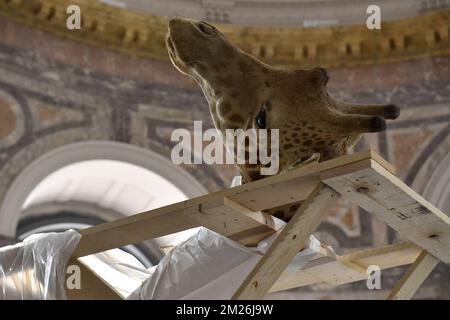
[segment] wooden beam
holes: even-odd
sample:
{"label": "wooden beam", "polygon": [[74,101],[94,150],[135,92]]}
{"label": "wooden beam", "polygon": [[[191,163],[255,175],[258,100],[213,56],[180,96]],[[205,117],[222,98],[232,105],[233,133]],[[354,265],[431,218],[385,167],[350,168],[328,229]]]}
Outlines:
{"label": "wooden beam", "polygon": [[323,218],[328,214],[329,210],[335,203],[338,198],[338,194],[333,190],[325,186],[319,182],[307,199],[303,202],[298,210],[271,245],[267,251],[234,294],[232,299],[261,299],[268,292],[292,259],[305,245],[310,235],[316,230]]}
{"label": "wooden beam", "polygon": [[[266,234],[270,231],[276,231],[269,225],[264,225],[254,218],[232,209],[225,203],[225,198],[255,212],[288,203],[304,200],[318,182],[319,176],[314,167],[305,167],[285,176],[274,176],[249,184],[229,189],[134,215],[91,227],[80,231],[82,238],[74,254],[75,258],[127,245],[197,227],[204,226],[224,236],[232,236],[253,229]],[[239,240],[246,244],[245,237]],[[254,232],[249,235],[254,238]]]}
{"label": "wooden beam", "polygon": [[[229,238],[242,244],[249,246],[257,246],[259,242],[263,240],[276,231],[280,230],[285,224],[284,222],[277,219],[270,215],[260,211],[253,211],[232,200],[228,198],[224,198],[224,206],[225,212],[229,210],[233,211],[250,219],[255,221],[259,224],[269,227],[265,233],[260,226],[253,228],[246,228],[243,231],[234,233],[234,234],[229,236]],[[237,217],[235,219],[238,224],[240,219]]]}
{"label": "wooden beam", "polygon": [[[323,257],[311,261],[302,269],[292,272],[284,272],[273,286],[270,291],[271,292],[318,284],[326,284],[332,287],[367,279],[367,275],[365,271],[370,265],[377,265],[383,270],[414,263],[422,250],[411,242],[408,241],[376,248],[362,250],[341,256],[334,257]],[[362,269],[350,267],[342,261],[351,262],[359,266]]]}
{"label": "wooden beam", "polygon": [[[205,226],[218,233],[235,239],[244,244],[248,244],[257,240],[259,234],[266,235],[273,227],[247,220],[247,226],[242,223],[232,223],[235,218],[236,212],[226,215],[218,214],[219,210],[214,210],[214,203],[222,209],[226,199],[252,211],[257,212],[306,199],[320,179],[320,172],[364,160],[377,159],[386,170],[393,172],[393,167],[373,151],[369,150],[318,163],[312,163],[284,173],[239,186],[167,206],[91,227],[81,231],[82,238],[73,256],[78,257],[103,251],[182,231],[194,227]],[[227,228],[222,227],[226,224]]]}
{"label": "wooden beam", "polygon": [[407,300],[411,299],[417,290],[422,284],[432,271],[440,260],[431,255],[424,249],[416,260],[409,268],[405,274],[396,285],[392,290],[387,297],[387,299],[392,300],[392,299],[399,300]]}
{"label": "wooden beam", "polygon": [[[81,231],[82,239],[73,257],[78,257],[106,250],[181,231],[198,226],[203,226],[245,244],[253,244],[280,228],[271,217],[259,211],[298,201],[309,199],[313,191],[318,193],[331,194],[331,190],[317,191],[317,185],[322,173],[337,172],[342,172],[342,167],[351,167],[355,169],[368,168],[375,158],[377,164],[388,173],[394,172],[392,166],[374,152],[370,151],[364,151],[356,154],[350,155],[319,163],[313,163],[285,173],[240,186],[160,208],[96,226]],[[265,281],[253,297],[261,296],[261,292],[267,292],[283,269],[282,265],[289,263],[290,259],[285,258],[295,253],[305,244],[300,245],[308,236],[303,229],[298,229],[302,232],[296,245],[300,248],[296,250],[289,249],[289,255],[283,256],[268,281]],[[305,212],[314,211],[314,207],[320,207],[317,203],[309,208],[308,203],[315,201],[308,200],[301,207],[305,211],[303,217],[297,219],[303,223],[312,221],[311,230],[315,223],[321,223],[316,221],[313,214],[305,214]],[[350,260],[341,260],[340,265],[344,265],[361,274],[360,265]],[[290,236],[289,232],[282,230],[281,235]],[[260,269],[263,274],[266,270],[266,266]],[[247,294],[243,289],[240,298]],[[272,248],[276,253],[281,249]]]}
{"label": "wooden beam", "polygon": [[210,215],[217,218],[205,219],[202,225],[207,228],[215,231],[223,235],[227,235],[231,239],[239,242],[244,245],[255,246],[261,241],[278,230],[284,225],[277,222],[272,216],[260,211],[254,211],[225,196],[223,199],[202,205],[201,209],[201,213],[205,215]]}
{"label": "wooden beam", "polygon": [[347,198],[389,225],[401,235],[446,263],[450,263],[450,218],[427,201],[376,161],[372,159],[366,159],[361,161],[328,170],[321,173],[322,181],[340,193],[343,197]]}

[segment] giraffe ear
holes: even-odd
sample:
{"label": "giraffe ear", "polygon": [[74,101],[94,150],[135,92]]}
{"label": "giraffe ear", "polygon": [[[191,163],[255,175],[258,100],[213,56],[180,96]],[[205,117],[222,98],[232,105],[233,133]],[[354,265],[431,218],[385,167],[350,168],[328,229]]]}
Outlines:
{"label": "giraffe ear", "polygon": [[327,70],[326,69],[321,67],[319,67],[312,69],[310,72],[312,80],[316,83],[320,85],[324,86],[328,83],[329,79],[329,75]]}
{"label": "giraffe ear", "polygon": [[299,69],[294,71],[295,79],[296,83],[303,85],[307,84],[312,87],[322,87],[327,85],[329,78],[328,71],[324,68],[318,67],[317,68],[306,70]]}

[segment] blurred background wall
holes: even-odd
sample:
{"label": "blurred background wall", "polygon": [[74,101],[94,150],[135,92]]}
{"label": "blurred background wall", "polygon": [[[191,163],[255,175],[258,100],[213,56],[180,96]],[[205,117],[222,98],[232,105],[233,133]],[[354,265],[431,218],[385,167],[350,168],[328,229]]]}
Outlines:
{"label": "blurred background wall", "polygon": [[[57,0],[0,0],[0,245],[15,242],[32,233],[84,227],[228,187],[237,170],[231,165],[192,165],[176,166],[170,162],[170,152],[175,143],[170,141],[171,132],[178,127],[193,130],[193,120],[202,120],[205,128],[213,127],[206,102],[197,84],[177,71],[168,60],[164,45],[167,16],[182,15],[205,20],[215,24],[244,50],[273,65],[289,68],[327,67],[330,71],[329,91],[334,95],[355,102],[381,103],[390,102],[401,106],[401,118],[389,123],[386,133],[368,134],[357,146],[357,150],[374,149],[396,166],[398,176],[446,213],[450,213],[450,1],[390,0],[376,2],[381,7],[381,30],[369,30],[365,25],[369,1],[245,0],[154,0],[75,1]],[[316,234],[340,254],[365,247],[388,244],[399,240],[397,234],[348,202],[342,200]],[[381,298],[404,271],[400,268],[382,273],[382,291],[368,291],[364,282],[333,289],[320,286],[272,294],[271,298]],[[450,267],[440,264],[415,296],[421,298],[450,298]],[[146,265],[156,264],[163,254],[153,241],[127,248]],[[66,25],[66,7],[76,3],[81,7],[82,30],[67,30]]]}

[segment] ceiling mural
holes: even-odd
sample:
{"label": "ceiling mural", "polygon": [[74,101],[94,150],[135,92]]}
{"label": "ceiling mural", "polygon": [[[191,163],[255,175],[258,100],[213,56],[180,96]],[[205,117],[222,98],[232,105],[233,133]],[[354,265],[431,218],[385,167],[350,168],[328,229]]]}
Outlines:
{"label": "ceiling mural", "polygon": [[[380,64],[444,55],[450,53],[449,29],[450,25],[450,10],[436,12],[427,9],[421,15],[418,8],[412,16],[393,21],[383,20],[382,30],[369,30],[365,25],[333,25],[314,28],[293,27],[243,26],[224,23],[217,25],[222,32],[242,49],[268,63],[276,66],[305,68],[319,65],[334,68]],[[37,28],[88,44],[142,57],[163,60],[168,60],[165,44],[165,37],[167,30],[167,17],[149,13],[144,10],[136,11],[124,9],[127,5],[119,6],[117,0],[114,5],[103,3],[86,0],[17,0],[13,1],[0,1],[0,14]],[[73,3],[81,7],[81,22],[82,26],[80,30],[69,30],[66,26],[66,8]],[[350,1],[320,1],[316,5],[339,3],[346,4]],[[169,15],[182,14],[179,9],[165,12]],[[385,1],[397,5],[410,1]],[[156,6],[164,1],[144,2]],[[202,1],[189,1],[194,6]],[[253,1],[235,2],[236,5]],[[195,13],[185,12],[194,17]],[[176,1],[167,1],[167,6],[171,3]],[[299,5],[307,2],[297,1]],[[360,14],[366,19],[364,11]],[[416,1],[419,7],[422,2]],[[290,2],[282,1],[286,5]]]}

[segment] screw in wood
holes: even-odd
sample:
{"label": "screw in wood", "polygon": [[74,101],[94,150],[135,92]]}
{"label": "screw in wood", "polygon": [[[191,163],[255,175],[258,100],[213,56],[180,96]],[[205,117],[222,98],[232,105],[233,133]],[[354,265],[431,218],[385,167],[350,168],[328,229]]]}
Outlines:
{"label": "screw in wood", "polygon": [[370,190],[366,187],[362,186],[359,187],[355,190],[359,193],[366,193]]}

